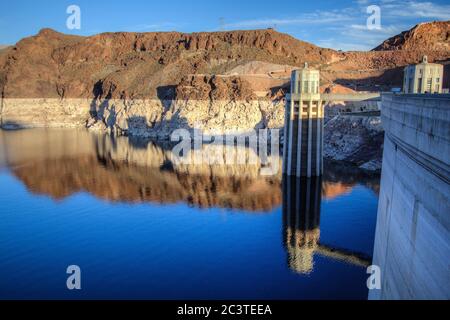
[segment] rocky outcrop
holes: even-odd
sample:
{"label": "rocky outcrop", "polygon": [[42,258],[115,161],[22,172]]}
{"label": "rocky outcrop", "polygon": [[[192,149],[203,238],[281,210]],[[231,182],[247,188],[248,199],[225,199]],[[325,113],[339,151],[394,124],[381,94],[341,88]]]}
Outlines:
{"label": "rocky outcrop", "polygon": [[176,87],[175,96],[175,100],[204,100],[214,102],[218,100],[233,101],[248,101],[255,100],[256,97],[249,83],[245,80],[235,76],[227,76],[195,75],[191,75],[182,79],[180,83]]}
{"label": "rocky outcrop", "polygon": [[384,131],[382,127],[380,117],[337,115],[326,122],[325,127],[324,142],[324,157],[330,159],[344,161],[352,163],[363,169],[373,171],[377,171],[381,170],[384,136]]}
{"label": "rocky outcrop", "polygon": [[92,130],[103,132],[112,132],[134,136],[148,137],[167,140],[175,129],[197,129],[206,134],[245,133],[259,128],[281,128],[284,123],[284,101],[254,100],[247,101],[243,100],[161,100],[157,99],[141,100],[122,100],[118,99],[102,100],[72,99],[5,99],[3,104],[2,121],[2,127],[7,128],[50,127],[86,127]]}
{"label": "rocky outcrop", "polygon": [[442,51],[450,51],[450,21],[438,21],[440,22],[424,23],[419,24],[410,30],[405,31],[400,34],[390,38],[372,50],[374,51],[397,50],[418,50],[423,48],[427,48],[431,50]]}

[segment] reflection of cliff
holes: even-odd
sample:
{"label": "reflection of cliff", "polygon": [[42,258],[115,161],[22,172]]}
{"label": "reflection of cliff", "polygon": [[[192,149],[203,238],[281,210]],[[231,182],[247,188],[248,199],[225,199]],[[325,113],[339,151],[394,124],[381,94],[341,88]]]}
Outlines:
{"label": "reflection of cliff", "polygon": [[334,248],[320,243],[320,207],[322,194],[326,194],[324,184],[330,184],[332,190],[340,188],[334,188],[332,183],[322,183],[322,178],[308,178],[283,177],[283,226],[284,242],[288,256],[288,263],[290,268],[297,273],[308,274],[312,272],[314,268],[314,254],[318,254],[326,257],[361,266],[368,266],[370,259],[361,254],[348,251],[347,249]]}
{"label": "reflection of cliff", "polygon": [[343,194],[350,192],[352,188],[358,184],[361,184],[372,190],[375,194],[379,195],[380,183],[380,179],[379,175],[362,170],[354,166],[350,166],[344,163],[333,161],[325,161],[325,167],[331,169],[324,171],[322,188],[324,197],[331,199]]}
{"label": "reflection of cliff", "polygon": [[266,178],[254,176],[244,172],[240,175],[238,169],[234,168],[234,172],[227,175],[219,166],[215,168],[207,166],[189,170],[185,166],[179,170],[168,160],[167,152],[154,145],[150,144],[144,149],[133,149],[127,140],[119,141],[112,141],[104,136],[90,136],[94,141],[91,154],[71,155],[66,156],[62,153],[59,157],[39,159],[34,161],[30,159],[23,163],[19,160],[16,166],[12,166],[12,172],[27,185],[32,192],[47,194],[57,199],[63,198],[80,191],[86,191],[97,197],[113,201],[170,203],[183,202],[200,207],[213,207],[234,208],[253,211],[269,211],[281,203],[281,196],[280,183],[278,177]]}
{"label": "reflection of cliff", "polygon": [[354,185],[350,184],[347,184],[339,182],[332,182],[324,181],[322,185],[322,195],[323,195],[325,199],[330,200],[334,199],[342,195],[350,193],[352,190]]}
{"label": "reflection of cliff", "polygon": [[[182,202],[199,207],[211,207],[234,208],[252,211],[269,211],[282,204],[281,176],[264,177],[260,175],[261,164],[246,161],[238,165],[204,164],[176,164],[171,161],[172,153],[169,148],[140,140],[135,140],[124,137],[114,138],[107,135],[96,135],[85,131],[69,130],[38,130],[0,131],[0,159],[32,192],[46,194],[58,200],[84,190],[97,197],[110,201],[171,203]],[[370,180],[367,176],[347,175],[348,168],[327,164],[322,190],[323,197],[330,199],[349,192],[358,183],[376,182],[376,178]],[[209,145],[203,148],[200,153],[205,155],[218,154],[220,159],[221,151],[217,146]],[[243,158],[248,159],[255,155],[252,149],[244,149]],[[276,156],[270,161],[278,161]]]}
{"label": "reflection of cliff", "polygon": [[281,193],[275,180],[263,180],[259,181],[244,177],[225,177],[209,175],[190,175],[157,168],[151,168],[141,167],[123,162],[117,162],[109,159],[84,156],[86,157],[50,160],[33,163],[13,169],[14,174],[22,180],[32,192],[43,193],[59,199],[80,191],[86,191],[97,197],[113,201],[142,202],[173,203],[182,201],[200,207],[214,207],[235,208],[254,211],[269,211],[280,203]]}
{"label": "reflection of cliff", "polygon": [[[82,155],[78,157],[64,157],[56,159],[48,159],[32,162],[22,166],[18,166],[13,169],[14,174],[22,180],[31,191],[50,195],[58,200],[83,190],[101,198],[114,201],[172,203],[182,201],[201,207],[217,206],[250,210],[269,210],[281,204],[280,182],[278,178],[268,178],[233,175],[227,176],[218,172],[210,173],[210,167],[205,167],[202,174],[200,168],[186,170],[186,166],[176,172],[171,162],[167,161],[160,166],[150,167],[140,166],[126,161],[114,160],[110,157],[103,157],[91,155]],[[327,199],[333,199],[341,195],[351,192],[353,185],[337,182],[327,182],[322,184],[322,194]]]}

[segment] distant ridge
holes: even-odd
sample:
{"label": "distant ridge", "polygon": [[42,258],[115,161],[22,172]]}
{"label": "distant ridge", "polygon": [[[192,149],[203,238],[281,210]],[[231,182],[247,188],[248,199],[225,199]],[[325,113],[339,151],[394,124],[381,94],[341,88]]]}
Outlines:
{"label": "distant ridge", "polygon": [[[450,60],[449,38],[450,22],[433,22],[419,25],[408,31],[387,40],[371,52],[341,52],[316,46],[271,29],[239,31],[187,33],[174,32],[128,33],[105,33],[87,37],[68,35],[44,28],[37,35],[23,39],[15,45],[0,51],[0,87],[3,97],[74,98],[98,99],[103,98],[174,98],[178,91],[185,98],[192,93],[195,97],[208,99],[217,82],[213,76],[230,74],[234,69],[252,73],[251,68],[241,67],[254,61],[285,66],[287,74],[291,68],[303,67],[304,61],[321,70],[322,86],[331,86],[336,84],[356,90],[388,90],[392,86],[400,86],[402,81],[402,68],[407,64],[419,62],[424,54],[428,54],[429,62]],[[223,87],[232,87],[240,99],[254,97],[253,93],[246,89],[240,91],[240,86],[250,87],[245,82],[259,81],[258,90],[276,91],[279,98],[281,93],[276,89],[285,86],[282,79],[269,73],[265,75],[241,74],[232,74],[245,80],[227,79],[222,80]],[[206,76],[201,80],[185,80],[193,75]],[[192,87],[188,90],[176,90],[179,84]]]}
{"label": "distant ridge", "polygon": [[422,50],[424,49],[450,51],[450,21],[441,21],[439,22],[422,23],[417,25],[413,28],[388,39],[374,49],[374,51],[389,50]]}

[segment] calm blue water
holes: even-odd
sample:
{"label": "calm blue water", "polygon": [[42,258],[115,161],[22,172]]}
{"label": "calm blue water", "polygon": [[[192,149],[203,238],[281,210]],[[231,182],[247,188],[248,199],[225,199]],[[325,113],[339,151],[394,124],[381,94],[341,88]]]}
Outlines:
{"label": "calm blue water", "polygon": [[[378,178],[352,174],[351,182],[344,169],[329,165],[316,193],[311,196],[320,202],[320,208],[314,212],[304,212],[294,203],[293,209],[283,210],[282,180],[257,177],[241,177],[239,173],[215,177],[214,170],[189,172],[174,168],[168,170],[164,150],[155,146],[135,147],[124,138],[111,144],[108,137],[92,136],[87,133],[32,130],[15,132],[0,132],[0,167],[0,298],[79,299],[105,298],[150,299],[366,299],[368,294],[366,284],[367,274],[364,266],[347,261],[344,255],[372,256],[376,219]],[[74,264],[81,267],[82,291],[69,291],[66,287],[66,267]],[[299,242],[287,243],[286,238],[297,230],[300,234],[321,233],[314,240],[310,250]],[[338,259],[319,253],[318,246],[342,251],[343,259]],[[316,222],[313,226],[288,221],[301,221],[304,214],[313,215]],[[205,200],[196,200],[195,196],[204,193]],[[295,267],[293,261],[301,261],[301,267]],[[290,254],[296,247],[299,254]]]}

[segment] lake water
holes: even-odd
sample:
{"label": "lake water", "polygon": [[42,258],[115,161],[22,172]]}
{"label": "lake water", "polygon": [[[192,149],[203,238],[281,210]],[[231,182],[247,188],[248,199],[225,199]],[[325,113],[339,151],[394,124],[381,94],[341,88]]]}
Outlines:
{"label": "lake water", "polygon": [[[237,166],[176,164],[171,161],[171,149],[150,142],[122,137],[118,138],[74,130],[36,130],[0,131],[0,298],[79,299],[106,298],[123,299],[367,299],[366,272],[373,251],[379,184],[379,178],[339,164],[326,163],[323,178],[310,180],[282,179],[281,175],[262,177],[259,165],[242,164]],[[81,290],[69,291],[66,286],[68,265],[78,265],[81,269]]]}

